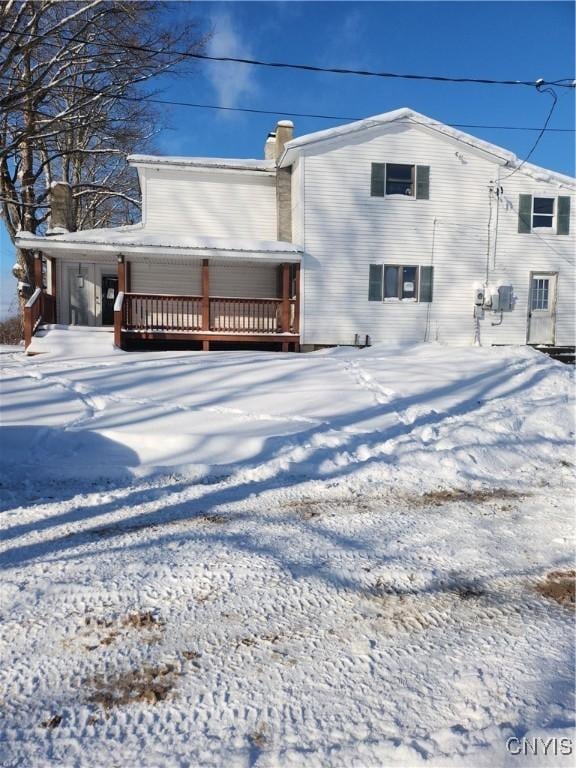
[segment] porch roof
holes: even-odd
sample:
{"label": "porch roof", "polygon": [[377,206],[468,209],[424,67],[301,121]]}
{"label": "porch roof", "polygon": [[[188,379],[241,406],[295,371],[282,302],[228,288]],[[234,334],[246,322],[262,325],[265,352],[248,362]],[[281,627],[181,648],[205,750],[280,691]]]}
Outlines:
{"label": "porch roof", "polygon": [[103,254],[184,257],[194,257],[236,259],[247,259],[271,262],[300,262],[303,248],[293,243],[281,241],[264,241],[240,238],[211,237],[165,233],[150,233],[140,224],[121,227],[87,230],[43,236],[22,232],[16,237],[16,244],[18,248],[41,251],[49,255],[76,254]]}

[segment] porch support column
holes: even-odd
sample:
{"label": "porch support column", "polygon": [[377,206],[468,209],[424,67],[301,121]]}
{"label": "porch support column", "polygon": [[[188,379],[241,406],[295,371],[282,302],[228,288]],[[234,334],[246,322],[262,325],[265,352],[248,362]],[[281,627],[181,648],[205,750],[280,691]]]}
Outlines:
{"label": "porch support column", "polygon": [[[122,329],[124,323],[125,311],[123,304],[119,310],[116,310],[116,305],[115,303],[114,312],[114,342],[115,346],[121,349],[123,348]],[[127,281],[125,257],[121,254],[118,253],[117,260],[118,294],[125,294],[127,290]]]}
{"label": "porch support column", "polygon": [[290,263],[284,263],[281,265],[282,273],[282,294],[281,317],[281,329],[283,333],[289,333],[290,329]]}
{"label": "porch support column", "polygon": [[43,291],[43,270],[42,255],[39,251],[34,254],[34,288],[41,288]]}
{"label": "porch support column", "polygon": [[[202,331],[206,332],[210,330],[210,299],[209,276],[209,259],[204,258],[202,262],[202,323],[201,321]],[[209,351],[210,343],[208,340],[203,340],[202,345],[203,351]]]}
{"label": "porch support column", "polygon": [[127,293],[126,278],[126,265],[124,256],[120,253],[117,258],[117,265],[118,287],[118,293]]}
{"label": "porch support column", "polygon": [[52,322],[55,323],[57,322],[57,294],[56,265],[56,258],[51,256],[50,261],[50,293],[52,297]]}
{"label": "porch support column", "polygon": [[295,297],[294,320],[294,333],[299,334],[300,326],[300,288],[301,270],[301,266],[299,262],[295,266]]}

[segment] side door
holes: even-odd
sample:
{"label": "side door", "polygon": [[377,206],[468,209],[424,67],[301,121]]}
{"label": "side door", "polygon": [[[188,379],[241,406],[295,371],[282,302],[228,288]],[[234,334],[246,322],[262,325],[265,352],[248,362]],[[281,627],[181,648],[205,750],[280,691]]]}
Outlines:
{"label": "side door", "polygon": [[103,274],[101,281],[101,324],[104,326],[114,324],[114,305],[118,289],[118,279],[117,275],[113,275]]}
{"label": "side door", "polygon": [[532,272],[530,276],[527,343],[534,344],[553,345],[555,341],[555,321],[557,282],[558,273],[544,273]]}

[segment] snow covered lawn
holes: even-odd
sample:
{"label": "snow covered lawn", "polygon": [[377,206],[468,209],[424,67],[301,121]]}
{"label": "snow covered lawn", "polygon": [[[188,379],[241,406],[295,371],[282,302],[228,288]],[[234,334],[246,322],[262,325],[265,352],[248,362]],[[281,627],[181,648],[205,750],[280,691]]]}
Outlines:
{"label": "snow covered lawn", "polygon": [[528,349],[447,349],[433,344],[401,349],[338,350],[307,355],[268,353],[114,352],[109,332],[55,329],[34,341],[35,357],[9,349],[0,354],[2,392],[0,676],[3,688],[0,763],[4,766],[419,766],[570,765],[572,757],[521,758],[505,751],[509,737],[573,737],[573,614],[569,605],[569,580],[548,574],[573,569],[573,397],[570,369]]}

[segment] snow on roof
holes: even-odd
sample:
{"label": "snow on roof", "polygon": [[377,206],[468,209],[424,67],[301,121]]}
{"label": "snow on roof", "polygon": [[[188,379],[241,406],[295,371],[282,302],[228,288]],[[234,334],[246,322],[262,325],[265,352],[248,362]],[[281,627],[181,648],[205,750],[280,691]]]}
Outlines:
{"label": "snow on roof", "polygon": [[270,160],[203,157],[167,156],[143,155],[135,154],[129,155],[127,159],[130,164],[135,166],[142,165],[165,165],[195,167],[222,168],[236,170],[247,170],[267,172],[275,171],[275,162]]}
{"label": "snow on roof", "polygon": [[301,254],[302,248],[295,244],[283,241],[266,241],[238,238],[229,238],[186,235],[178,235],[171,233],[147,233],[141,223],[122,227],[85,230],[46,237],[37,236],[24,232],[17,236],[17,246],[40,249],[46,252],[68,250],[131,252],[154,252],[170,250],[176,253],[201,251],[228,252],[259,254]]}
{"label": "snow on roof", "polygon": [[[375,128],[396,122],[403,122],[422,126],[440,133],[451,139],[468,145],[482,152],[489,154],[502,161],[507,167],[516,168],[523,162],[515,154],[497,145],[490,143],[457,129],[430,118],[409,108],[405,107],[349,123],[298,137],[286,143],[284,153],[278,165],[283,166],[291,164],[294,153],[302,148],[316,143],[334,139],[353,133]],[[540,181],[557,181],[574,187],[576,180],[572,177],[533,165],[525,162],[520,170]]]}

